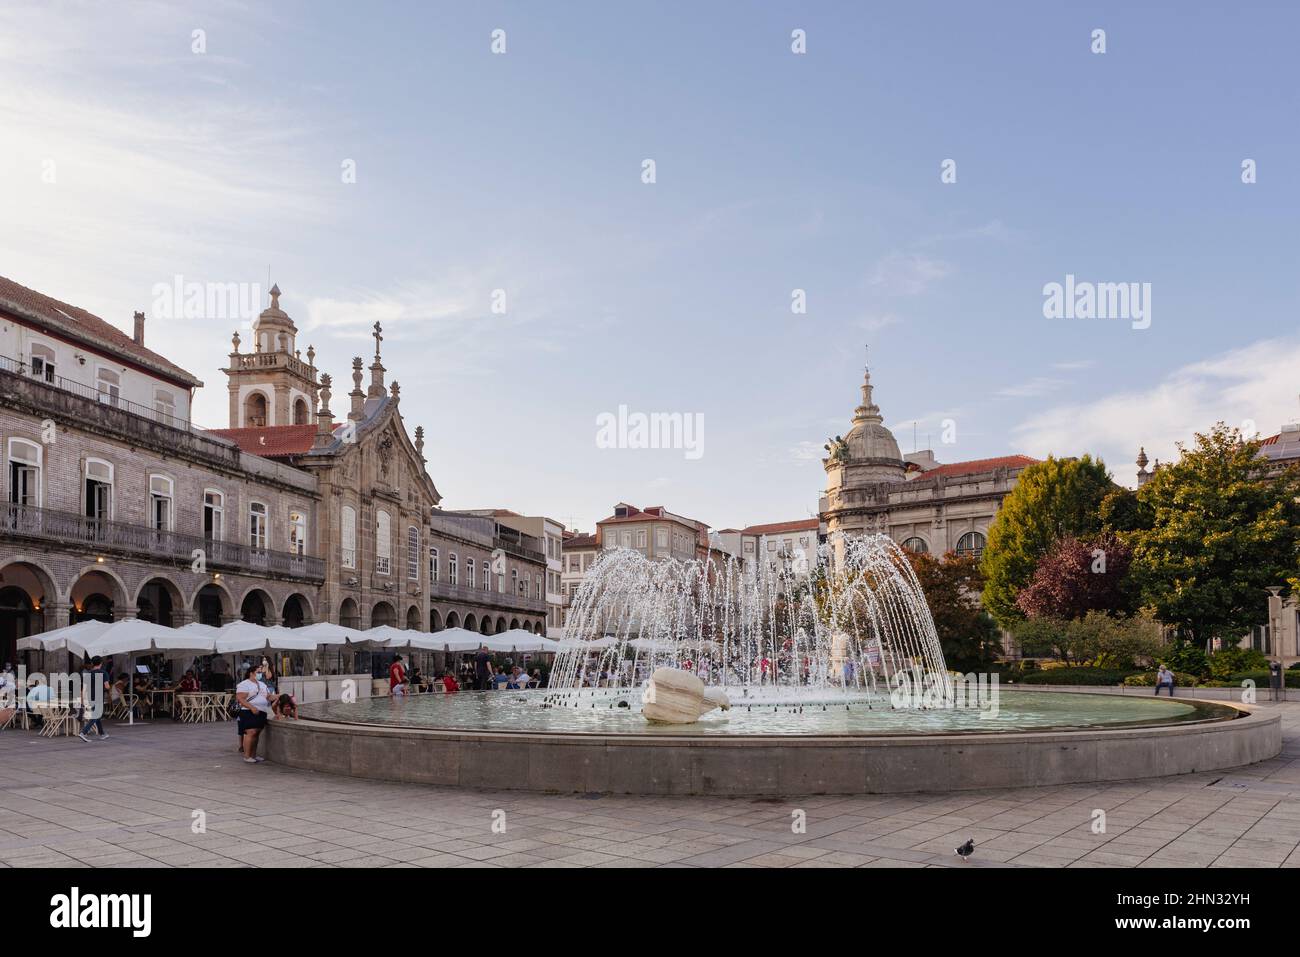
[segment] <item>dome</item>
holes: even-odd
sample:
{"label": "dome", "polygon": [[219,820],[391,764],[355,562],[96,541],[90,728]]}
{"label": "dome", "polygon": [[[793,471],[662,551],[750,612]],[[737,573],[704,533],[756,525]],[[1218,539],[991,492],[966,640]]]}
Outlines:
{"label": "dome", "polygon": [[869,370],[865,370],[862,387],[862,403],[855,409],[852,428],[842,439],[846,455],[834,456],[826,462],[828,469],[843,464],[868,465],[870,474],[863,477],[884,479],[903,478],[905,467],[898,443],[890,430],[884,426],[879,407],[874,403]]}

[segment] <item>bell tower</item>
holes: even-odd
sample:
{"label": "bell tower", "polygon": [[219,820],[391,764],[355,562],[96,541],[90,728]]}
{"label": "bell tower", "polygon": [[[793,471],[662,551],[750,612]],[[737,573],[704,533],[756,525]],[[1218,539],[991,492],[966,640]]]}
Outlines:
{"label": "bell tower", "polygon": [[297,329],[292,319],[279,305],[280,291],[277,284],[270,289],[270,305],[252,323],[252,352],[241,352],[241,339],[237,330],[233,335],[229,367],[224,370],[229,380],[229,428],[249,428],[292,425],[312,425],[318,399],[317,371],[314,365],[315,349],[309,345],[305,362],[296,346]]}

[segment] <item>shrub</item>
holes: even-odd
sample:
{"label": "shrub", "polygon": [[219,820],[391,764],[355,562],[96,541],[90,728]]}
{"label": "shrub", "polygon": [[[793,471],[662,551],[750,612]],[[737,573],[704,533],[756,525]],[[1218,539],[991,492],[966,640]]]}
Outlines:
{"label": "shrub", "polygon": [[[1149,671],[1129,676],[1123,681],[1124,685],[1132,687],[1155,687],[1158,671]],[[1185,672],[1174,671],[1175,685],[1181,687],[1193,687],[1203,684],[1203,680],[1196,676]]]}
{"label": "shrub", "polygon": [[1162,656],[1162,663],[1177,673],[1187,673],[1203,678],[1209,676],[1210,672],[1209,658],[1201,648],[1195,645],[1187,644],[1176,644]]}
{"label": "shrub", "polygon": [[1120,684],[1128,677],[1136,672],[1130,669],[1110,669],[1079,667],[1065,667],[1031,673],[1023,677],[1023,683],[1028,684],[1107,686],[1114,686]]}
{"label": "shrub", "polygon": [[1267,656],[1260,651],[1250,648],[1233,647],[1220,650],[1210,657],[1208,663],[1210,676],[1220,680],[1226,679],[1234,673],[1243,672],[1267,671],[1269,663]]}

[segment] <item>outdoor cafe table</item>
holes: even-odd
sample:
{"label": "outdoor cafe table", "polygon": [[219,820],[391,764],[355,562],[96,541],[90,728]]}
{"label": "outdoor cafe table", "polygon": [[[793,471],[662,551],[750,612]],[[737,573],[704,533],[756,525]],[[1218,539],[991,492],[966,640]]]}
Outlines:
{"label": "outdoor cafe table", "polygon": [[224,709],[220,707],[221,701],[229,697],[228,693],[214,692],[195,692],[193,693],[178,693],[176,696],[178,703],[183,699],[190,704],[194,716],[191,720],[198,722],[211,722],[228,719]]}

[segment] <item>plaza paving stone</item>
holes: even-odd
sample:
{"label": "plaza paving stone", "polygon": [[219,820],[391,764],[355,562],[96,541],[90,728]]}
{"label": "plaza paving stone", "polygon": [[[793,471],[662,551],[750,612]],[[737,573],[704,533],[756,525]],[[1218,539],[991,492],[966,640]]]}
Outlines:
{"label": "plaza paving stone", "polygon": [[[930,794],[770,799],[564,795],[441,788],[369,781],[239,761],[232,725],[177,725],[167,722],[111,727],[108,741],[52,740],[16,730],[0,734],[0,867],[937,867],[1300,867],[1300,783],[1300,702],[1271,705],[1282,713],[1284,747],[1280,757],[1250,767],[1175,777],[1095,784]],[[978,847],[966,865],[951,850],[970,837]],[[1092,833],[1094,810],[1106,811],[1106,833]],[[806,830],[792,833],[792,811],[806,812]],[[504,812],[505,833],[493,830],[494,812]],[[196,811],[202,811],[207,830],[193,833]]]}

